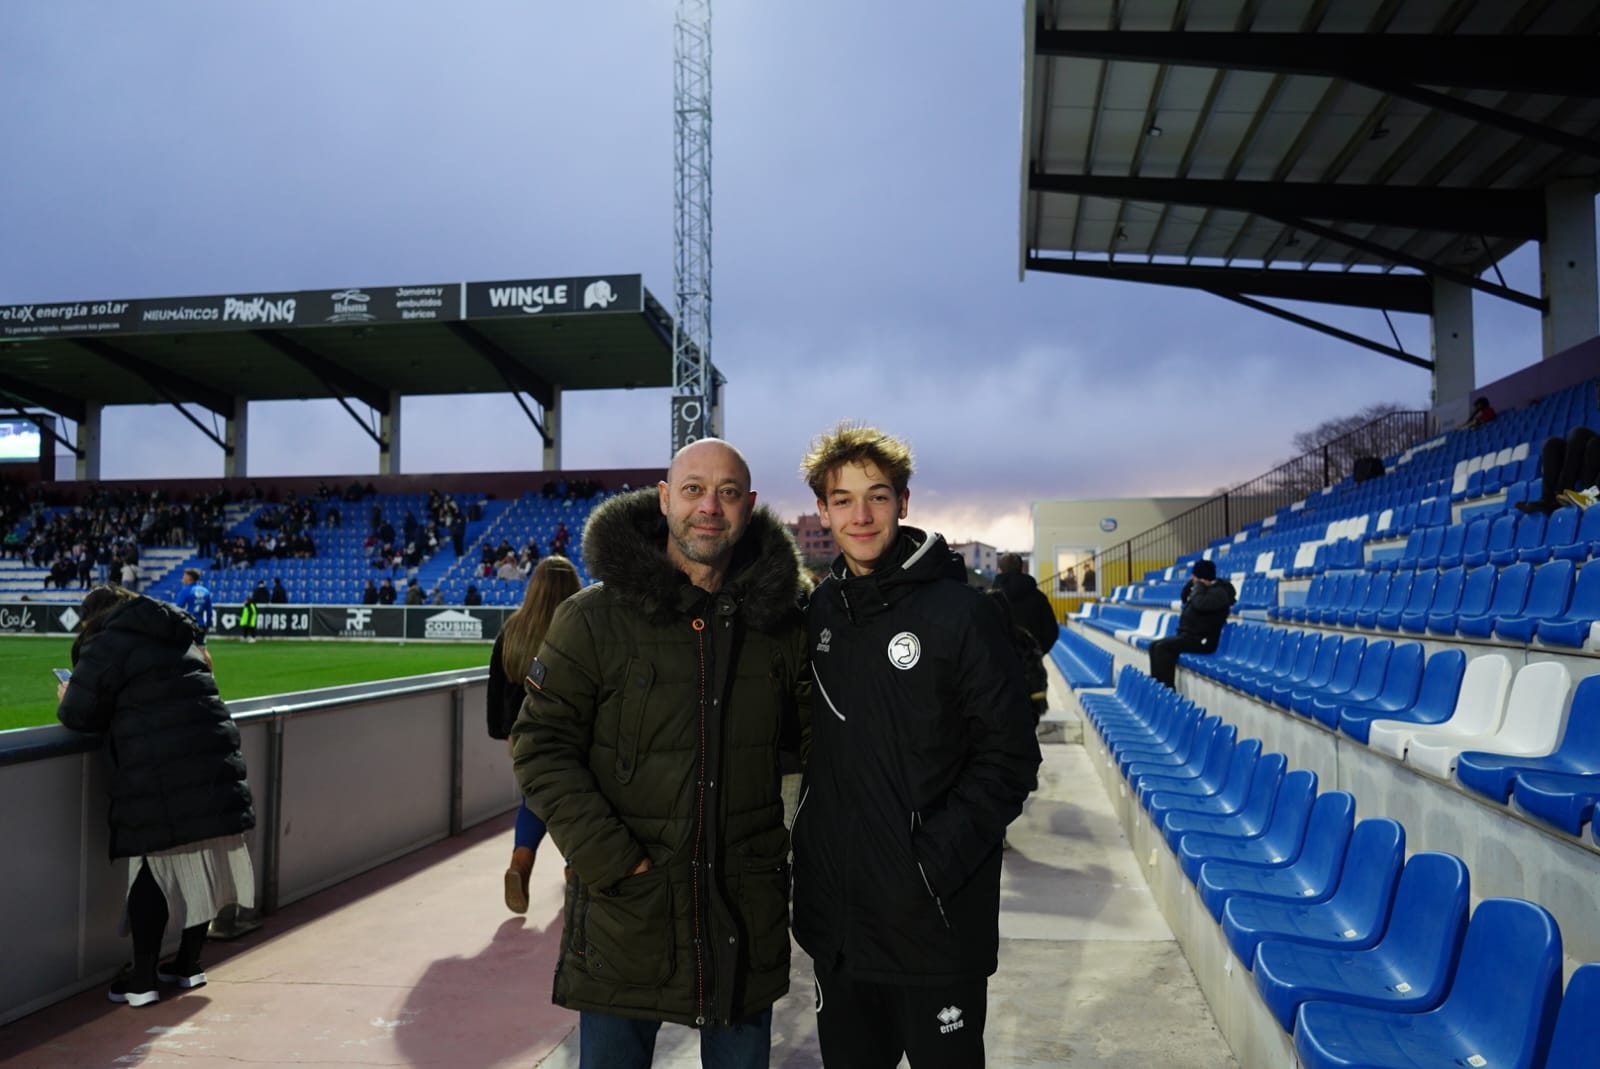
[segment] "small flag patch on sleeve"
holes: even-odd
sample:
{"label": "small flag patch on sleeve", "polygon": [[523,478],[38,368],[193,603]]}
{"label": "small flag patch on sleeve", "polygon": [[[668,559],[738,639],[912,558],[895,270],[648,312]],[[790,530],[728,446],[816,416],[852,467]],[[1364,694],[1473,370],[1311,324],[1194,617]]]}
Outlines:
{"label": "small flag patch on sleeve", "polygon": [[532,661],[525,678],[525,683],[537,690],[542,690],[543,683],[546,675],[546,666],[536,658]]}

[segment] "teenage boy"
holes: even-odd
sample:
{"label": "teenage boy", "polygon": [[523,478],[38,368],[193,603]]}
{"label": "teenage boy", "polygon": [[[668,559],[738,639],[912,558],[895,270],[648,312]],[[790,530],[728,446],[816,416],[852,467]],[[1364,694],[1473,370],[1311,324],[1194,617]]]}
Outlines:
{"label": "teenage boy", "polygon": [[907,516],[912,459],[907,445],[871,427],[843,425],[815,441],[801,468],[840,553],[810,601],[807,632],[815,681],[810,756],[793,832],[796,938],[815,963],[819,1046],[825,1065],[894,1065],[904,1053],[916,1069],[982,1067],[987,978],[996,971],[1002,840],[1035,782],[1040,757],[1032,708],[1001,608],[967,583],[964,565],[940,536],[899,523]]}

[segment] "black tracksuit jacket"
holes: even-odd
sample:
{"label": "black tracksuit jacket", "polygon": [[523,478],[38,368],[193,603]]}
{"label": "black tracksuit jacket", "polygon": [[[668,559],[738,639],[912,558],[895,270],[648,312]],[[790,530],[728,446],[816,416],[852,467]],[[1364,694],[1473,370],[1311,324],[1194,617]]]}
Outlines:
{"label": "black tracksuit jacket", "polygon": [[840,559],[813,595],[808,616],[809,646],[815,681],[810,752],[794,829],[794,930],[799,943],[813,958],[862,981],[903,984],[935,984],[990,975],[996,970],[1001,840],[1035,783],[1040,757],[1031,705],[999,605],[965,583],[965,568],[941,537],[903,526],[890,562],[867,576],[851,576]]}

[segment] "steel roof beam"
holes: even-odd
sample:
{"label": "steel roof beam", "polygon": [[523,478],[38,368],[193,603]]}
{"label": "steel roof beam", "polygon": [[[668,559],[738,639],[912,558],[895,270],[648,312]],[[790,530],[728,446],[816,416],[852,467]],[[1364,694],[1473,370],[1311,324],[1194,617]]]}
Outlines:
{"label": "steel roof beam", "polygon": [[1460,34],[1143,31],[1118,30],[1088,31],[1051,30],[1040,24],[1034,35],[1037,55],[1248,70],[1331,77],[1373,85],[1385,84],[1400,70],[1410,84],[1600,99],[1600,84],[1594,77],[1596,49],[1594,39],[1578,35],[1536,34]]}
{"label": "steel roof beam", "polygon": [[76,423],[82,423],[86,417],[86,407],[83,401],[7,374],[0,374],[0,391],[22,402],[51,411]]}
{"label": "steel roof beam", "polygon": [[1156,178],[1036,173],[1030,177],[1030,187],[1037,191],[1161,203],[1175,203],[1280,216],[1295,216],[1475,234],[1500,234],[1527,240],[1543,240],[1545,215],[1542,196],[1537,191],[1373,186],[1329,183],[1248,181],[1182,178]]}
{"label": "steel roof beam", "polygon": [[1469,272],[1455,269],[1391,247],[1304,219],[1267,215],[1279,222],[1387,260],[1392,263],[1409,267],[1542,312],[1548,309],[1547,300],[1501,285],[1489,282]]}
{"label": "steel roof beam", "polygon": [[1360,307],[1424,315],[1433,313],[1432,284],[1425,276],[1370,272],[1343,272],[1245,268],[1029,257],[1027,269],[1045,272],[1198,289],[1227,296],[1244,295]]}
{"label": "steel roof beam", "polygon": [[1410,354],[1399,348],[1383,344],[1313,319],[1234,293],[1212,291],[1214,295],[1308,328],[1355,345],[1389,356],[1402,362],[1431,371],[1435,368],[1433,362]]}
{"label": "steel roof beam", "polygon": [[526,392],[543,408],[551,407],[554,397],[554,391],[551,383],[521,364],[475,328],[465,323],[451,322],[445,324],[446,329],[492,366],[512,390]]}
{"label": "steel roof beam", "polygon": [[254,336],[279,353],[298,364],[320,380],[336,395],[341,392],[362,402],[382,416],[390,415],[390,390],[337,364],[301,343],[275,331],[254,331]]}
{"label": "steel roof beam", "polygon": [[226,418],[231,418],[235,402],[233,396],[212,386],[184,376],[96,339],[68,339],[68,343],[140,378],[170,403],[194,402]]}

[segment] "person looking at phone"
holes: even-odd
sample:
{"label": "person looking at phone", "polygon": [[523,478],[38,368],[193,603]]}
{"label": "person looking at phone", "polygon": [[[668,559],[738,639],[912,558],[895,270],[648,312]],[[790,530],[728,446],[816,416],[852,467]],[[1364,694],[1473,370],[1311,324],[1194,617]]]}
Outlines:
{"label": "person looking at phone", "polygon": [[[158,982],[188,989],[206,984],[201,955],[209,923],[225,904],[255,905],[254,874],[243,834],[256,824],[238,730],[221,698],[195,620],[180,610],[123,588],[106,586],[89,591],[80,605],[83,626],[71,649],[72,671],[58,685],[58,718],[68,729],[105,736],[111,768],[109,790],[110,857],[119,867],[126,858],[127,923],[133,942],[133,966],[108,991],[110,1000],[140,1007],[159,1000]],[[176,920],[183,932],[175,959],[158,962],[167,921]]]}

